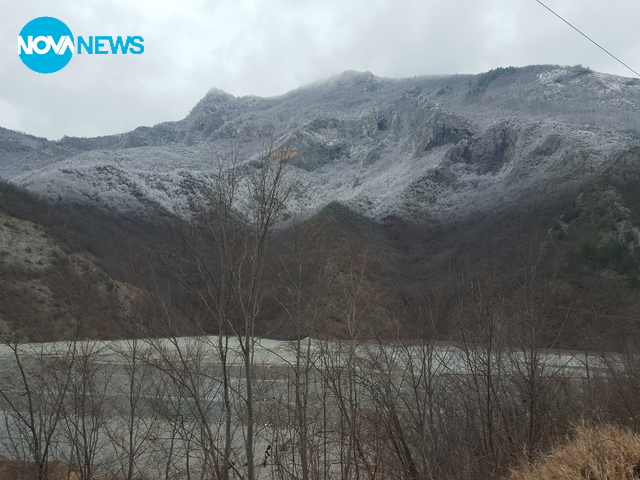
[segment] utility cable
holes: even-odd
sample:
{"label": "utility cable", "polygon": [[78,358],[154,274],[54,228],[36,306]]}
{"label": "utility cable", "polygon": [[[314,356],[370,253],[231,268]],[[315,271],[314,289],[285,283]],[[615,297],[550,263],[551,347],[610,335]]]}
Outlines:
{"label": "utility cable", "polygon": [[621,60],[606,49],[591,38],[569,22],[549,7],[539,0],[534,0],[573,29],[614,59],[632,72],[637,76],[640,77],[640,73],[639,73]]}

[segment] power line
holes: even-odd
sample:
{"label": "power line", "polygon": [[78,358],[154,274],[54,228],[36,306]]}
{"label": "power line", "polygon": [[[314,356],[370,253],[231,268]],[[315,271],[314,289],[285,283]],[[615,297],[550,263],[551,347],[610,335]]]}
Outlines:
{"label": "power line", "polygon": [[606,49],[591,38],[569,22],[549,7],[539,0],[535,0],[542,6],[565,23],[603,51],[625,67],[631,71],[637,76],[640,77],[640,73],[639,73],[621,60]]}

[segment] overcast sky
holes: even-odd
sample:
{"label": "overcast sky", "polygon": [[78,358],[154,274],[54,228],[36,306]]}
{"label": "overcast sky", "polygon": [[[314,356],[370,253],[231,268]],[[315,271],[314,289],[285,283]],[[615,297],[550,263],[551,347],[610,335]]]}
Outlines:
{"label": "overcast sky", "polygon": [[[500,66],[540,64],[583,65],[607,73],[635,76],[533,0],[182,0],[174,2],[153,0],[33,0],[18,2],[3,0],[0,9],[0,126],[54,139],[68,136],[97,136],[127,131],[139,126],[183,118],[212,86],[236,95],[274,96],[348,69],[372,72],[378,76],[401,77],[429,74],[476,73]],[[67,24],[74,35],[142,35],[146,52],[140,55],[75,55],[67,66],[59,72],[46,75],[35,73],[23,65],[17,54],[17,35],[27,21],[40,16],[54,16]],[[550,7],[632,67],[640,72],[640,0],[543,0]]]}

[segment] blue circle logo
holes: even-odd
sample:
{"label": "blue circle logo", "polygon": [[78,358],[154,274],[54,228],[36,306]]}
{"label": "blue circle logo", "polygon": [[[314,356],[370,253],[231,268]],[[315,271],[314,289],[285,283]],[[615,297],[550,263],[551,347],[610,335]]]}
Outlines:
{"label": "blue circle logo", "polygon": [[65,23],[53,17],[39,17],[28,22],[19,33],[18,42],[18,52],[21,60],[27,67],[36,72],[45,74],[57,72],[66,66],[72,58],[74,50],[74,39],[71,31]]}

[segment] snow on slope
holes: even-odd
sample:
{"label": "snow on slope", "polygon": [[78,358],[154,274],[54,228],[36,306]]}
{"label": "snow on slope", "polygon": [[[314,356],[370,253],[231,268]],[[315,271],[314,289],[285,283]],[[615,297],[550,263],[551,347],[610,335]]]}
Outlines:
{"label": "snow on slope", "polygon": [[323,83],[311,85],[274,99],[236,98],[215,90],[206,96],[183,121],[135,130],[116,139],[106,137],[92,144],[92,139],[69,139],[56,147],[65,152],[58,160],[23,171],[16,170],[16,153],[11,158],[11,169],[3,164],[0,144],[0,175],[53,199],[99,203],[126,214],[141,214],[152,205],[170,211],[183,209],[189,186],[217,168],[219,160],[236,153],[250,163],[264,153],[266,138],[273,139],[270,148],[288,150],[293,173],[304,189],[308,211],[315,211],[336,200],[373,219],[397,214],[415,219],[442,218],[496,208],[516,199],[524,191],[544,192],[548,187],[598,173],[619,152],[638,144],[640,133],[640,81],[596,73],[581,67],[529,67],[522,69],[499,69],[476,76],[431,77],[402,80],[381,79],[369,73],[348,72]]}

